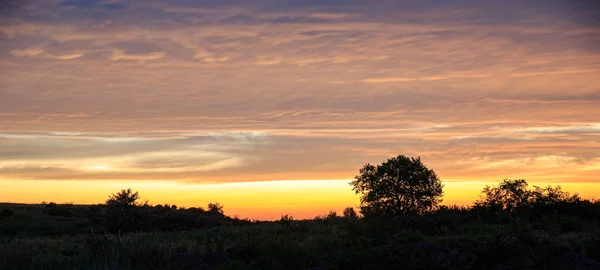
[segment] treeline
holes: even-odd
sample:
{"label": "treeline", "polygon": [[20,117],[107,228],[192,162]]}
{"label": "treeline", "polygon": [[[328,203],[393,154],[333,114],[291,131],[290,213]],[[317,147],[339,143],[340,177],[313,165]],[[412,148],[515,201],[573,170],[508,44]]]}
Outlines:
{"label": "treeline", "polygon": [[[600,203],[562,190],[560,186],[529,186],[524,179],[505,179],[496,185],[484,187],[480,198],[468,206],[442,206],[443,185],[435,173],[416,158],[398,156],[376,166],[367,164],[349,185],[360,195],[360,207],[348,207],[341,214],[333,211],[308,220],[296,220],[289,214],[276,221],[253,221],[227,217],[219,203],[212,203],[205,207],[180,208],[174,205],[152,205],[141,200],[139,194],[129,189],[110,195],[104,203],[96,205],[49,204],[39,205],[0,204],[0,240],[0,263],[8,269],[193,269],[219,268],[226,269],[530,269],[600,269],[600,223]],[[78,236],[70,237],[57,237],[65,234]]]}
{"label": "treeline", "polygon": [[[557,233],[579,232],[584,230],[585,224],[600,222],[600,200],[593,200],[581,198],[578,194],[571,194],[565,191],[559,186],[534,186],[530,188],[526,180],[522,179],[513,180],[505,179],[495,186],[487,186],[482,190],[480,199],[476,200],[472,205],[439,205],[427,211],[385,212],[379,211],[373,212],[371,207],[363,205],[358,212],[352,207],[348,207],[341,213],[331,211],[324,215],[317,215],[312,221],[333,224],[345,220],[351,224],[362,224],[369,227],[372,232],[378,231],[383,234],[392,236],[394,232],[408,229],[429,235],[434,234],[459,233],[468,224],[502,225],[521,224],[524,229],[530,226],[549,226],[558,228]],[[294,223],[294,217],[286,213],[278,222],[289,225]]]}
{"label": "treeline", "polygon": [[571,194],[562,190],[560,186],[548,186],[544,187],[534,186],[530,189],[526,180],[522,179],[513,180],[505,179],[496,186],[487,186],[483,189],[481,198],[473,203],[470,207],[450,207],[441,206],[444,186],[434,171],[426,167],[419,158],[408,157],[401,155],[376,166],[369,164],[364,165],[360,172],[350,184],[355,192],[361,195],[360,202],[360,211],[365,217],[376,216],[393,216],[411,214],[423,215],[451,209],[458,209],[482,214],[498,212],[515,213],[522,213],[526,212],[534,217],[551,214],[566,213],[582,216],[597,218],[599,213],[598,202],[583,199],[577,194]]}
{"label": "treeline", "polygon": [[582,198],[577,194],[572,195],[568,192],[563,191],[560,186],[551,186],[541,187],[533,185],[533,189],[529,189],[527,183],[524,179],[512,180],[506,179],[496,186],[488,186],[483,189],[481,199],[475,202],[471,209],[475,212],[483,216],[493,213],[501,212],[515,216],[520,216],[532,219],[537,219],[548,216],[557,215],[568,215],[575,216],[586,219],[600,221],[600,201],[594,201]]}
{"label": "treeline", "polygon": [[110,195],[105,203],[93,205],[75,205],[71,203],[57,204],[53,202],[37,205],[0,204],[0,235],[11,235],[15,236],[26,235],[33,236],[37,235],[90,234],[139,232],[166,231],[179,231],[213,227],[221,225],[247,224],[251,221],[225,216],[223,206],[218,203],[209,203],[206,208],[200,207],[181,208],[175,205],[163,204],[152,205],[145,201],[141,201],[138,193],[128,189],[124,189],[117,193]]}
{"label": "treeline", "polygon": [[[600,222],[600,201],[593,201],[562,190],[560,186],[530,187],[524,179],[513,180],[506,179],[494,186],[486,186],[482,191],[482,196],[470,206],[455,206],[438,205],[426,211],[409,211],[399,212],[378,210],[373,212],[373,207],[363,204],[357,212],[354,207],[347,207],[341,214],[331,210],[328,214],[316,216],[313,220],[319,222],[333,222],[340,219],[361,220],[372,225],[389,227],[393,226],[417,230],[426,233],[436,233],[460,228],[464,223],[509,224],[520,222],[536,222],[545,220],[554,224],[559,223],[562,232],[577,231],[582,229],[583,223],[589,221]],[[44,203],[42,212],[47,215],[68,221],[74,225],[70,227],[56,224],[55,220],[46,220],[47,226],[39,234],[119,233],[153,231],[179,231],[213,227],[221,225],[241,225],[258,223],[258,221],[228,217],[219,203],[209,203],[206,208],[202,207],[181,208],[175,205],[163,204],[152,205],[145,201],[141,201],[138,193],[129,189],[125,189],[109,196],[105,203],[96,205],[83,205]],[[29,221],[25,220],[23,224],[7,229],[0,224],[0,234],[19,234],[37,220],[45,220],[32,214]],[[3,207],[0,211],[0,220],[8,220],[19,210]],[[288,224],[295,222],[293,216],[285,214],[278,222]]]}
{"label": "treeline", "polygon": [[530,230],[537,229],[551,229],[558,233],[582,232],[587,225],[600,222],[600,200],[583,199],[576,194],[572,195],[562,190],[560,186],[536,187],[529,189],[526,180],[511,180],[505,179],[498,185],[484,188],[481,198],[469,206],[451,206],[441,205],[430,211],[419,213],[412,212],[394,215],[374,215],[366,211],[362,212],[362,218],[370,225],[379,227],[381,231],[396,231],[400,228],[412,230],[427,234],[463,233],[466,224],[482,226],[497,225],[518,225],[523,228],[521,232],[526,233]]}
{"label": "treeline", "polygon": [[105,205],[105,220],[106,228],[110,233],[122,232],[145,231],[163,231],[186,230],[201,228],[212,227],[232,222],[243,223],[244,221],[237,219],[232,219],[224,215],[223,206],[217,203],[209,203],[206,210],[201,207],[179,208],[175,205],[151,205],[147,202],[140,202],[138,192],[134,192],[130,189],[124,189],[108,198]]}
{"label": "treeline", "polygon": [[[581,222],[600,221],[600,202],[582,198],[577,194],[571,194],[562,190],[560,186],[530,187],[524,179],[511,180],[506,178],[496,186],[487,186],[482,190],[481,197],[470,206],[441,206],[443,195],[443,185],[433,170],[426,167],[419,158],[413,158],[400,155],[376,166],[366,164],[350,184],[355,192],[361,195],[358,211],[353,207],[346,208],[340,216],[333,211],[326,215],[314,217],[315,221],[329,221],[344,218],[350,220],[360,220],[370,224],[386,226],[398,226],[426,232],[436,232],[458,228],[464,223],[512,224],[518,222],[535,222],[545,219],[555,219],[548,222],[555,224],[560,223],[564,231],[578,230]],[[50,203],[44,204],[43,214],[59,218],[44,221],[48,226],[36,226],[36,220],[44,220],[34,214],[29,216],[23,215],[17,219],[13,217],[16,210],[0,206],[0,220],[12,219],[12,223],[0,221],[0,234],[18,234],[28,230],[33,231],[38,230],[42,234],[114,233],[188,230],[225,225],[240,225],[258,223],[247,219],[230,218],[224,214],[223,206],[217,203],[209,203],[206,209],[202,207],[180,208],[175,205],[154,205],[141,201],[138,193],[128,189],[124,189],[117,193],[110,195],[104,204],[86,206]],[[283,215],[279,222],[290,225],[294,220],[291,215]]]}

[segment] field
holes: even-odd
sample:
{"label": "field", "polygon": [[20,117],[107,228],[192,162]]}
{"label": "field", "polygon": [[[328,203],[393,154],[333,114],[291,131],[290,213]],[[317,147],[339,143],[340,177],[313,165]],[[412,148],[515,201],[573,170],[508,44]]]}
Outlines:
{"label": "field", "polygon": [[273,222],[242,220],[212,214],[201,209],[178,209],[170,207],[147,207],[146,215],[151,215],[155,225],[169,216],[172,225],[181,220],[190,220],[190,216],[202,217],[213,222],[194,223],[196,228],[172,226],[168,228],[153,227],[143,232],[124,232],[110,233],[106,226],[107,207],[102,205],[40,205],[0,204],[1,215],[0,224],[0,264],[2,269],[491,269],[520,269],[528,267],[532,269],[562,269],[576,260],[585,265],[595,266],[594,260],[600,260],[600,227],[596,202],[569,214],[554,210],[554,214],[535,215],[531,211],[518,213],[479,211],[470,208],[446,207],[426,215],[408,215],[389,218],[368,218],[342,217],[332,213],[309,220],[296,220],[288,216]]}

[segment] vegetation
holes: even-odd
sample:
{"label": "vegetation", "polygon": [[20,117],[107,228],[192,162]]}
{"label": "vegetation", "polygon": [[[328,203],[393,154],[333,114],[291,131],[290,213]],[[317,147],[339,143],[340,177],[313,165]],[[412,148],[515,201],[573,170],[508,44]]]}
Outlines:
{"label": "vegetation", "polygon": [[355,210],[351,207],[346,207],[343,212],[343,216],[347,218],[358,218],[358,216]]}
{"label": "vegetation", "polygon": [[369,215],[394,215],[412,213],[424,213],[435,209],[442,200],[443,190],[443,185],[433,170],[428,169],[421,161],[420,158],[412,158],[401,155],[397,157],[389,159],[380,165],[374,166],[370,164],[366,164],[360,171],[359,175],[355,176],[355,180],[350,183],[357,194],[362,194],[361,199],[361,213],[366,216]]}
{"label": "vegetation", "polygon": [[107,205],[111,205],[123,208],[130,208],[141,205],[138,203],[139,197],[139,196],[138,192],[134,192],[130,189],[124,189],[119,192],[119,193],[111,195],[107,200],[106,203]]}
{"label": "vegetation", "polygon": [[564,203],[577,203],[582,201],[578,194],[571,195],[567,192],[562,191],[560,186],[553,187],[549,186],[543,188],[538,186],[534,186],[534,190],[527,190],[528,184],[524,179],[512,180],[508,179],[504,179],[499,185],[494,187],[486,186],[482,192],[483,196],[479,201],[475,202],[476,206],[495,210],[512,211],[522,210],[525,208],[538,207],[546,205],[554,205]]}
{"label": "vegetation", "polygon": [[249,223],[249,220],[243,220],[227,217],[221,212],[206,211],[201,208],[177,208],[167,205],[157,205],[153,206],[146,203],[133,206],[120,205],[116,204],[84,205],[60,204],[51,203],[43,205],[0,204],[0,221],[0,239],[3,237],[8,239],[41,236],[53,236],[114,233],[115,234],[133,232],[156,232],[190,230],[229,224],[238,224]]}
{"label": "vegetation", "polygon": [[111,196],[101,205],[46,204],[36,205],[0,204],[0,268],[7,269],[386,269],[576,269],[572,263],[585,264],[586,269],[598,269],[600,257],[600,201],[590,201],[563,191],[560,187],[528,187],[527,181],[505,179],[497,185],[484,188],[480,199],[471,206],[439,206],[442,185],[433,171],[426,168],[419,159],[398,156],[377,167],[366,164],[352,184],[363,196],[360,215],[350,206],[340,216],[333,211],[310,220],[297,220],[287,213],[276,221],[249,221],[225,216],[223,205],[210,203],[205,211],[202,207],[183,208],[172,205],[152,205],[141,201],[138,193],[127,188]]}

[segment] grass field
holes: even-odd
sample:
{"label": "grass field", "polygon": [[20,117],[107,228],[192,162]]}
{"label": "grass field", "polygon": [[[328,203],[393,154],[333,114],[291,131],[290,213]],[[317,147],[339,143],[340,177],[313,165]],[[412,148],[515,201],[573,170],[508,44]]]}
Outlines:
{"label": "grass field", "polygon": [[[0,209],[10,209],[11,215],[5,214],[0,221],[0,264],[3,269],[258,269],[325,269],[486,269],[544,246],[562,247],[600,261],[600,225],[597,220],[564,214],[549,215],[539,218],[500,212],[483,215],[467,209],[448,209],[424,216],[406,216],[389,219],[364,219],[340,217],[333,213],[310,220],[293,220],[290,216],[274,222],[242,221],[224,217],[219,219],[219,224],[193,229],[173,228],[168,231],[156,231],[109,234],[103,229],[103,216],[106,209],[101,206],[57,205],[50,207],[38,205],[1,204]],[[171,210],[167,212],[185,211],[185,209]],[[48,212],[49,208],[61,209]]]}

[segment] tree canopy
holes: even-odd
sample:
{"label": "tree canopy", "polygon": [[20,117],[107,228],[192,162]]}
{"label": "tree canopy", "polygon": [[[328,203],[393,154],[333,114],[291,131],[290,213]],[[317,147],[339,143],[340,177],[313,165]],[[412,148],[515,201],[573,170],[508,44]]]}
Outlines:
{"label": "tree canopy", "polygon": [[109,197],[106,202],[109,205],[130,206],[136,206],[139,198],[139,196],[138,192],[133,192],[130,188],[128,189],[123,189],[119,192],[110,196]]}
{"label": "tree canopy", "polygon": [[581,200],[578,194],[572,195],[562,190],[560,186],[553,187],[551,186],[541,187],[533,185],[533,190],[528,189],[528,183],[523,179],[505,179],[496,186],[487,186],[483,189],[481,198],[474,204],[480,206],[496,210],[504,210],[511,211],[536,205],[545,205],[566,202],[575,202]]}
{"label": "tree canopy", "polygon": [[421,161],[420,157],[415,158],[400,155],[376,166],[367,163],[360,169],[359,173],[350,184],[353,188],[354,193],[361,194],[361,213],[366,216],[370,214],[385,215],[394,215],[406,213],[422,213],[433,210],[442,201],[443,189],[443,185],[433,170],[427,168]]}

